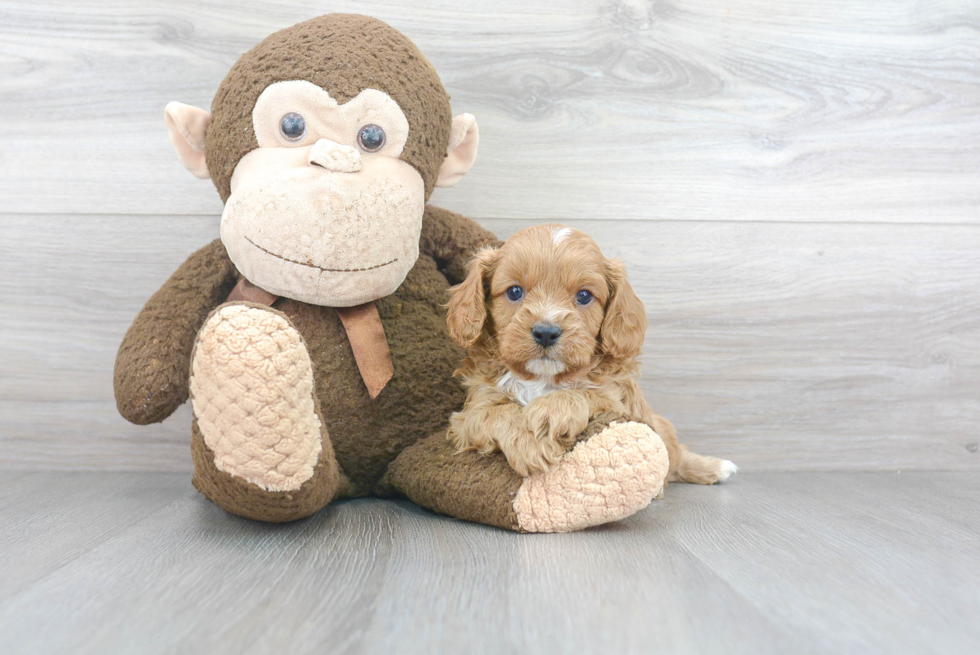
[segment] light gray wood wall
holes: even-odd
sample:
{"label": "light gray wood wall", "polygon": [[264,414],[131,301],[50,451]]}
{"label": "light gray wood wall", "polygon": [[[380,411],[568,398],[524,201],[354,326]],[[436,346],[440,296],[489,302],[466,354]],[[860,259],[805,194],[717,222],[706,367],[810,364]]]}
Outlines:
{"label": "light gray wood wall", "polygon": [[731,458],[748,470],[980,469],[980,69],[980,4],[970,0],[872,2],[759,0],[660,2],[489,2],[107,2],[0,2],[0,355],[0,466],[11,468],[189,470],[187,408],[160,426],[137,428],[116,416],[110,375],[117,343],[140,306],[190,252],[216,236],[220,202],[211,184],[194,179],[176,161],[163,127],[162,108],[169,99],[207,106],[224,73],[239,55],[274,30],[328,11],[369,12],[413,37],[439,70],[458,111],[474,112],[481,125],[480,160],[457,188],[437,191],[433,203],[471,215],[502,236],[539,221],[563,221],[592,233],[608,253],[624,259],[650,315],[643,385],[654,407],[673,419],[691,447]]}

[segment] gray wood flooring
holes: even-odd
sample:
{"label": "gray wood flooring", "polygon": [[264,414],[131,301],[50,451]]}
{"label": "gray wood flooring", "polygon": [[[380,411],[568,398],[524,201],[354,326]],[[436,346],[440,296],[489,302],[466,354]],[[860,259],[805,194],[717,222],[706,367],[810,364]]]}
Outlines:
{"label": "gray wood flooring", "polygon": [[0,651],[7,653],[703,653],[968,653],[980,650],[980,479],[975,473],[749,473],[717,488],[672,484],[663,500],[623,522],[569,535],[520,535],[436,516],[405,501],[365,499],[334,504],[313,518],[288,525],[264,525],[230,516],[197,495],[183,473],[10,473],[0,475]]}

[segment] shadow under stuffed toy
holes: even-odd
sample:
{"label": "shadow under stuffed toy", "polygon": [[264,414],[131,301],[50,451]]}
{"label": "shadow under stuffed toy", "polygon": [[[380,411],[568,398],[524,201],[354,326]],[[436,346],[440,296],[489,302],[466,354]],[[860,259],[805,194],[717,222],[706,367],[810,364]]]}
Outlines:
{"label": "shadow under stuffed toy", "polygon": [[[667,470],[666,453],[656,434],[649,430],[649,447],[627,458],[583,456],[584,449],[571,450],[548,472],[523,477],[510,468],[502,454],[457,453],[444,434],[450,415],[461,407],[466,393],[452,374],[466,353],[448,337],[444,307],[450,285],[463,281],[472,252],[501,242],[470,219],[426,204],[434,187],[454,185],[474,164],[479,134],[472,115],[452,116],[449,98],[432,66],[409,39],[378,19],[336,13],[304,22],[271,35],[235,62],[215,95],[210,112],[178,103],[168,104],[165,114],[171,139],[183,164],[198,177],[211,178],[224,202],[219,239],[193,254],[149,300],[125,335],[115,365],[115,393],[120,414],[137,425],[162,421],[190,397],[193,409],[192,442],[195,488],[225,510],[250,519],[278,522],[308,517],[338,497],[401,494],[439,513],[519,531],[568,531],[619,519],[645,506],[660,491]],[[654,472],[634,479],[634,501],[596,511],[637,467]],[[609,453],[619,447],[607,420],[588,425],[579,442],[599,437]]]}

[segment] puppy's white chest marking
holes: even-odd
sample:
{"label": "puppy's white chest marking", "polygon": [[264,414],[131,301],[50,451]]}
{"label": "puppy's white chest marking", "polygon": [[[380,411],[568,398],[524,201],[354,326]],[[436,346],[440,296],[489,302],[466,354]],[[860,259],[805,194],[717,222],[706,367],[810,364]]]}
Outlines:
{"label": "puppy's white chest marking", "polygon": [[498,380],[497,385],[499,389],[515,399],[520,405],[525,406],[537,398],[559,389],[568,388],[567,384],[555,385],[552,378],[547,378],[530,381],[523,380],[514,376],[508,372]]}

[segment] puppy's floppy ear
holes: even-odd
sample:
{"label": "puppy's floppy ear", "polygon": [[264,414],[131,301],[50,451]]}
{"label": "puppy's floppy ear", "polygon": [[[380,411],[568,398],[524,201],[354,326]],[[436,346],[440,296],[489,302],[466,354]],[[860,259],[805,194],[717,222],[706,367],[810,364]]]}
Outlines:
{"label": "puppy's floppy ear", "polygon": [[487,247],[480,250],[468,264],[467,275],[463,282],[451,288],[448,307],[447,323],[450,336],[462,347],[468,348],[474,344],[481,334],[487,317],[486,304],[486,283],[490,278],[499,256],[499,250],[491,247]]}
{"label": "puppy's floppy ear", "polygon": [[637,357],[641,352],[648,322],[644,306],[631,287],[623,264],[617,260],[606,260],[606,276],[611,292],[611,296],[607,303],[605,316],[600,329],[600,343],[604,352],[618,359]]}

